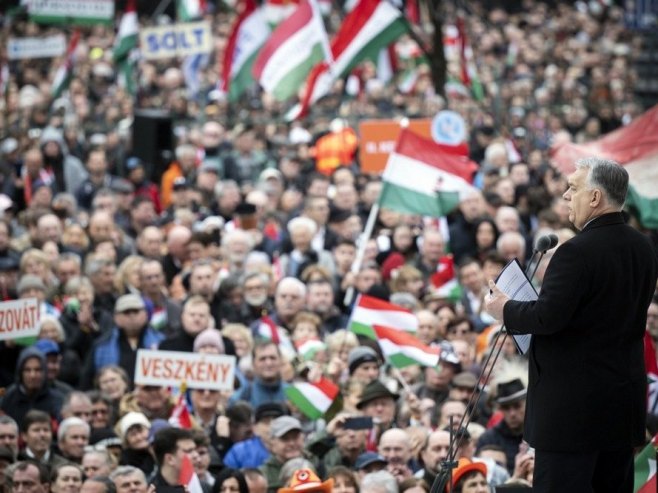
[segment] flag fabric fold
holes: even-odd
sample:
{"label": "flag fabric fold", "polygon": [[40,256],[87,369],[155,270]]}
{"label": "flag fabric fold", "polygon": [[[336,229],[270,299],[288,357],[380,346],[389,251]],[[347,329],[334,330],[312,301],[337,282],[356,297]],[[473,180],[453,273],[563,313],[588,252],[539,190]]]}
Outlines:
{"label": "flag fabric fold", "polygon": [[187,22],[201,18],[205,14],[207,6],[206,4],[206,0],[177,0],[177,19],[182,22]]}
{"label": "flag fabric fold", "polygon": [[430,276],[430,281],[436,294],[441,297],[454,301],[458,301],[462,295],[462,290],[456,276],[454,264],[454,259],[452,255],[447,255],[439,259],[436,272]]}
{"label": "flag fabric fold", "polygon": [[338,395],[339,391],[339,387],[329,379],[322,377],[317,382],[294,382],[285,389],[286,396],[302,413],[310,419],[319,419],[327,412]]}
{"label": "flag fabric fold", "polygon": [[465,198],[474,193],[478,193],[477,189],[470,184],[477,165],[464,156],[446,152],[441,145],[414,133],[405,127],[400,133],[395,150],[390,155],[382,177],[383,185],[379,200],[380,206],[396,210],[403,213],[437,217],[441,217],[452,211]]}
{"label": "flag fabric fold", "polygon": [[279,25],[260,51],[254,63],[252,71],[254,77],[260,84],[266,92],[271,94],[277,100],[284,101],[295,95],[313,67],[330,56],[328,39],[322,18],[315,0],[302,0],[294,13]]}
{"label": "flag fabric fold", "polygon": [[186,493],[203,493],[203,489],[200,481],[194,469],[192,461],[188,454],[184,454],[182,460],[179,475],[179,484],[185,487]]}
{"label": "flag fabric fold", "polygon": [[427,346],[421,342],[415,335],[388,327],[378,325],[374,325],[373,328],[378,343],[387,362],[392,366],[396,368],[402,368],[412,365],[419,365],[429,367],[434,367],[439,364],[440,348]]}
{"label": "flag fabric fold", "polygon": [[656,472],[657,470],[657,461],[656,456],[658,445],[658,435],[656,435],[648,445],[635,457],[634,464],[634,493],[655,493],[657,490],[656,486],[658,481]]}
{"label": "flag fabric fold", "polygon": [[113,51],[113,60],[118,69],[118,84],[132,94],[136,94],[136,84],[134,70],[137,59],[137,55],[136,50],[138,42],[138,19],[136,9],[135,0],[128,0],[126,4],[126,8],[121,19]]}
{"label": "flag fabric fold", "polygon": [[186,401],[186,393],[187,387],[184,381],[180,386],[178,399],[176,404],[172,410],[168,422],[174,427],[186,429],[192,429],[192,420]]}
{"label": "flag fabric fold", "polygon": [[223,64],[223,77],[221,89],[227,96],[229,101],[233,102],[239,99],[246,89],[253,84],[254,80],[252,73],[253,65],[260,50],[267,40],[272,30],[266,21],[263,9],[257,6],[255,0],[245,0],[242,4],[243,10],[238,16],[232,29],[224,55]]}
{"label": "flag fabric fold", "polygon": [[658,158],[658,104],[632,121],[627,125],[609,133],[597,140],[581,144],[565,143],[553,148],[551,159],[554,166],[564,173],[572,173],[575,169],[575,161],[580,158],[592,156],[615,160],[626,168],[629,174],[629,190],[627,198],[627,206],[636,213],[643,226],[647,228],[658,228]]}
{"label": "flag fabric fold", "polygon": [[418,328],[418,319],[413,313],[405,308],[371,296],[361,294],[357,299],[351,314],[348,326],[349,330],[355,333],[373,339],[377,338],[374,331],[374,325],[383,325],[401,331],[416,332]]}
{"label": "flag fabric fold", "polygon": [[58,98],[68,87],[72,77],[75,63],[75,51],[80,38],[80,30],[76,28],[73,32],[66,51],[65,57],[62,63],[59,67],[56,73],[52,84],[51,93],[53,99]]}
{"label": "flag fabric fold", "polygon": [[307,112],[309,107],[329,92],[335,80],[346,76],[359,63],[368,58],[376,61],[380,51],[388,46],[408,30],[408,25],[399,9],[386,0],[361,0],[358,4],[344,19],[340,29],[336,34],[331,44],[331,55],[332,61],[321,66],[314,67],[312,75],[308,79],[305,91],[300,104],[295,106],[288,115],[288,120],[304,116]]}

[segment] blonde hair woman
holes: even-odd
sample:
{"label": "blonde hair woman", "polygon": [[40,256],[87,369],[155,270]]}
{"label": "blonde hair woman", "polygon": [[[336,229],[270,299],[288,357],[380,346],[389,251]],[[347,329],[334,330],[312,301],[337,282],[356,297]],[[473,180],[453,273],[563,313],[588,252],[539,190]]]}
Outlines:
{"label": "blonde hair woman", "polygon": [[116,291],[119,295],[128,294],[139,294],[140,284],[140,270],[144,261],[143,257],[135,255],[130,255],[123,260],[117,269],[114,278],[114,286]]}

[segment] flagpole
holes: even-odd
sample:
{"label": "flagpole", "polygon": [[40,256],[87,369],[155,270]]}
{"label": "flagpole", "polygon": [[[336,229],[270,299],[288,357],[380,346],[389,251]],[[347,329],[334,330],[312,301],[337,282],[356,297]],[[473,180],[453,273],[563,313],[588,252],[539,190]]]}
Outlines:
{"label": "flagpole", "polygon": [[[368,242],[372,234],[379,210],[379,203],[376,202],[371,209],[363,232],[360,237],[357,253],[351,268],[351,273],[355,276],[357,275],[361,268],[365,254],[365,250]],[[344,297],[344,305],[349,306],[353,300],[354,294],[354,286],[349,286]]]}

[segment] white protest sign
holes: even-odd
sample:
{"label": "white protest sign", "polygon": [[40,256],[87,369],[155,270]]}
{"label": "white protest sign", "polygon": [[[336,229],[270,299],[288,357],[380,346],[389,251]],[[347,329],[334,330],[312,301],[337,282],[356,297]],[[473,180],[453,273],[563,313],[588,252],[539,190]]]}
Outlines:
{"label": "white protest sign", "polygon": [[114,0],[24,0],[24,3],[27,7],[30,20],[40,23],[92,24],[101,23],[111,23],[114,16],[115,4]]}
{"label": "white protest sign", "polygon": [[36,37],[16,38],[9,38],[7,45],[7,52],[9,60],[22,59],[47,58],[57,57],[64,54],[66,50],[66,40],[64,34],[40,38]]}
{"label": "white protest sign", "polygon": [[38,335],[40,329],[39,325],[40,313],[38,300],[34,298],[23,299],[3,302],[0,302],[0,340],[5,340],[36,336]]}
{"label": "white protest sign", "polygon": [[211,27],[209,21],[190,23],[181,23],[165,26],[145,28],[140,31],[140,48],[142,55],[145,59],[159,59],[185,56],[210,52],[212,47],[211,38]]}
{"label": "white protest sign", "polygon": [[137,355],[137,360],[135,374],[135,383],[141,385],[179,387],[184,381],[188,388],[194,388],[220,390],[232,390],[234,383],[234,374],[236,361],[234,356],[220,355],[201,353],[193,353],[173,351],[145,350],[139,349]]}

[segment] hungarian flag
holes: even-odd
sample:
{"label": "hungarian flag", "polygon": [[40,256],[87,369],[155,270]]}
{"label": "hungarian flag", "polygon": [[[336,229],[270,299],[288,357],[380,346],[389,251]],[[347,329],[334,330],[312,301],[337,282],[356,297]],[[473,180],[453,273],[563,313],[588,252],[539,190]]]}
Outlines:
{"label": "hungarian flag", "polygon": [[223,64],[223,80],[221,90],[228,95],[228,101],[235,102],[254,81],[252,70],[254,62],[261,48],[267,40],[271,32],[269,25],[266,21],[263,9],[257,6],[255,0],[245,0],[241,3],[243,10],[238,16],[232,29],[224,55]]}
{"label": "hungarian flag", "polygon": [[261,50],[254,64],[252,73],[266,92],[271,94],[277,101],[284,101],[297,93],[312,67],[326,59],[330,56],[328,39],[322,18],[315,0],[302,0],[295,12],[278,26]]}
{"label": "hungarian flag", "polygon": [[138,19],[136,9],[135,0],[128,0],[126,4],[126,9],[121,19],[113,50],[113,61],[117,66],[119,74],[118,79],[119,85],[124,88],[131,94],[136,94],[136,83],[134,71],[138,55],[136,50],[138,42]]}
{"label": "hungarian flag", "polygon": [[75,52],[80,36],[80,31],[76,28],[73,32],[66,51],[65,57],[62,63],[59,67],[56,73],[52,84],[51,93],[53,99],[58,98],[68,87],[72,77],[75,60]]}
{"label": "hungarian flag", "polygon": [[335,80],[347,76],[354,67],[365,59],[377,60],[380,51],[389,45],[409,29],[401,11],[386,0],[361,0],[357,6],[347,15],[331,43],[331,55],[333,60],[316,66],[309,76],[301,104],[296,106],[288,113],[287,118],[292,119],[304,116],[307,112],[309,107],[321,98],[328,94]]}
{"label": "hungarian flag", "polygon": [[265,0],[263,3],[263,11],[266,21],[270,26],[275,27],[290,16],[298,6],[300,0]]}
{"label": "hungarian flag", "polygon": [[305,339],[305,340],[296,342],[295,345],[297,352],[303,361],[309,361],[313,359],[319,351],[323,351],[327,349],[326,344],[322,341],[316,338],[311,339]]}
{"label": "hungarian flag", "polygon": [[306,416],[312,420],[321,418],[331,406],[338,395],[339,391],[339,387],[329,379],[322,377],[317,382],[294,382],[284,390],[288,399]]}
{"label": "hungarian flag", "polygon": [[400,133],[395,150],[390,154],[383,176],[383,186],[379,201],[380,206],[396,210],[403,213],[437,217],[443,216],[455,209],[460,201],[473,193],[477,193],[477,189],[471,185],[472,177],[478,166],[466,157],[446,152],[443,147],[433,141],[417,135],[405,127]]}
{"label": "hungarian flag", "polygon": [[281,327],[277,326],[275,322],[268,316],[263,316],[259,321],[257,329],[257,335],[262,338],[270,340],[279,346],[285,346],[294,350],[292,343],[286,331]]}
{"label": "hungarian flag", "polygon": [[350,331],[376,340],[374,329],[374,325],[383,325],[401,331],[416,332],[418,328],[418,319],[414,314],[405,308],[371,296],[361,294],[358,298],[351,314],[348,326]]}
{"label": "hungarian flag", "polygon": [[626,168],[630,179],[627,205],[638,217],[644,227],[653,229],[658,227],[658,157],[658,104],[626,125],[594,141],[582,144],[565,143],[553,148],[551,160],[554,166],[564,173],[572,173],[575,169],[575,161],[580,158],[594,156],[615,160]]}
{"label": "hungarian flag", "polygon": [[192,429],[192,421],[186,401],[186,391],[187,387],[185,383],[183,383],[180,388],[180,392],[177,403],[172,410],[168,421],[173,427],[187,429]]}
{"label": "hungarian flag", "polygon": [[657,489],[656,464],[656,453],[658,446],[658,434],[652,440],[635,458],[634,467],[635,471],[634,476],[634,493],[656,493]]}
{"label": "hungarian flag", "polygon": [[421,342],[417,337],[412,334],[392,328],[374,324],[373,328],[379,345],[385,358],[390,365],[396,368],[402,368],[412,365],[418,365],[430,367],[438,366],[439,362],[440,348],[427,346]]}
{"label": "hungarian flag", "polygon": [[647,406],[647,411],[652,414],[658,414],[658,363],[656,355],[656,349],[653,340],[650,335],[649,332],[645,331],[644,340],[644,352],[645,366],[647,374],[648,395]]}
{"label": "hungarian flag", "polygon": [[187,22],[201,18],[205,14],[207,6],[206,4],[206,0],[177,0],[176,7],[177,5],[177,17],[180,22]]}
{"label": "hungarian flag", "polygon": [[452,255],[441,257],[437,266],[437,271],[430,276],[430,281],[436,293],[443,298],[449,299],[455,301],[461,299],[462,291],[457,279],[454,266],[454,259]]}
{"label": "hungarian flag", "polygon": [[185,487],[186,493],[204,493],[199,479],[194,469],[191,459],[188,454],[184,454],[181,462],[181,466],[179,474],[179,484]]}
{"label": "hungarian flag", "polygon": [[457,20],[458,39],[458,43],[460,66],[460,79],[463,84],[470,89],[473,96],[476,100],[481,101],[484,97],[483,87],[479,80],[474,61],[472,49],[468,42],[464,19],[460,16]]}

